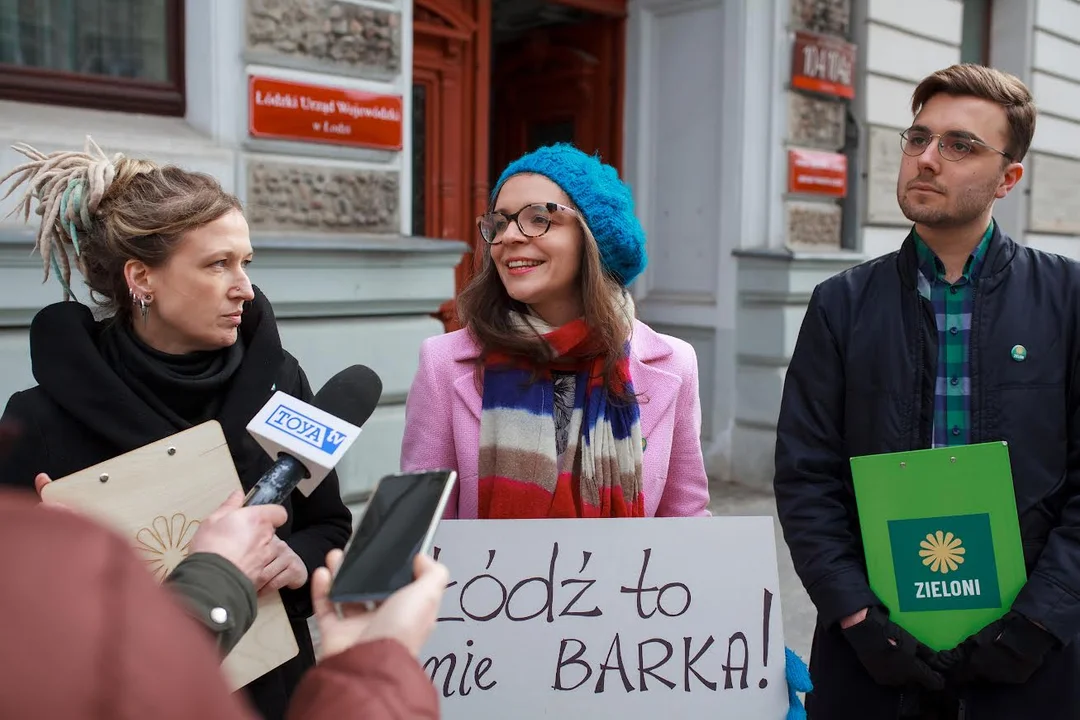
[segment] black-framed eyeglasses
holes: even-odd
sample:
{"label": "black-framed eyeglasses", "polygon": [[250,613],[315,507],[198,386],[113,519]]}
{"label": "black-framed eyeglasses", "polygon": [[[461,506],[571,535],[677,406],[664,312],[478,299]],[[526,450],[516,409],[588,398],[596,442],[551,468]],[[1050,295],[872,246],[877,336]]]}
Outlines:
{"label": "black-framed eyeglasses", "polygon": [[490,212],[478,217],[476,220],[481,236],[487,244],[492,245],[501,242],[500,238],[509,226],[510,222],[515,222],[523,236],[532,238],[541,236],[547,232],[550,227],[552,216],[555,212],[562,211],[576,214],[575,209],[553,202],[528,204],[516,212],[510,215],[500,212]]}
{"label": "black-framed eyeglasses", "polygon": [[960,161],[967,157],[979,146],[1003,156],[1009,160],[1013,160],[1013,156],[971,136],[970,134],[958,131],[950,131],[939,134],[935,134],[923,129],[915,128],[910,128],[900,133],[902,151],[909,156],[917,157],[923,154],[933,139],[938,138],[938,150],[943,159],[954,162]]}

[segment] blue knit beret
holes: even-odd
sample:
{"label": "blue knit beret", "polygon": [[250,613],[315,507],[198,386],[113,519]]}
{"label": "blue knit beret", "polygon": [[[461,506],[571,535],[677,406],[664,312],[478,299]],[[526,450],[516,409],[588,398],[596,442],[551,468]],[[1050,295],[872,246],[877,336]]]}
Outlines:
{"label": "blue knit beret", "polygon": [[568,144],[561,143],[542,147],[515,160],[501,174],[492,193],[493,202],[507,178],[518,174],[531,173],[546,176],[563,190],[582,214],[598,245],[603,266],[625,286],[630,284],[644,269],[647,263],[644,231],[634,212],[634,204],[629,187],[619,178],[616,170],[595,156],[591,156]]}

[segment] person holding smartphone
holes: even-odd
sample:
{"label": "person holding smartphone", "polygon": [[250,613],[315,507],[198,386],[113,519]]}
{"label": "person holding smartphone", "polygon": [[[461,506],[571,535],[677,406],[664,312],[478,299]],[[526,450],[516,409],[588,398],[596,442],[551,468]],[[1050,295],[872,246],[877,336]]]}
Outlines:
{"label": "person holding smartphone", "polygon": [[[192,720],[253,720],[258,716],[245,693],[231,693],[220,668],[220,651],[175,595],[160,587],[133,552],[128,541],[84,516],[41,506],[30,492],[0,488],[0,573],[7,583],[0,597],[0,615],[6,619],[0,651],[0,717],[51,720]],[[435,626],[439,605],[449,578],[446,568],[421,553],[410,566],[415,579],[389,597],[374,612],[353,604],[335,607],[328,597],[331,577],[341,563],[341,550],[334,550],[312,574],[310,596],[321,639],[320,664],[305,672],[284,713],[289,720],[397,720],[434,720],[439,717],[438,694],[416,657]],[[226,509],[221,518],[255,518],[285,511],[278,505]],[[235,536],[235,528],[215,530]],[[251,603],[256,595],[249,585]]]}

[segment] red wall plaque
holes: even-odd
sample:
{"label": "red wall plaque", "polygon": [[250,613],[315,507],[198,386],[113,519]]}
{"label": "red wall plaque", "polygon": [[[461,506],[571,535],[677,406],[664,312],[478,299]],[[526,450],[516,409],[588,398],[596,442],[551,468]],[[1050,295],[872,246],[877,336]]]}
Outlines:
{"label": "red wall plaque", "polygon": [[835,37],[802,31],[796,31],[792,57],[791,86],[799,89],[851,99],[855,93],[854,86],[855,58],[856,46]]}
{"label": "red wall plaque", "polygon": [[844,154],[797,149],[790,149],[788,153],[788,172],[789,176],[788,191],[794,193],[821,195],[839,198],[845,197],[847,188],[847,158]]}
{"label": "red wall plaque", "polygon": [[403,106],[402,97],[253,76],[249,78],[249,134],[254,137],[347,145],[386,150],[402,150]]}

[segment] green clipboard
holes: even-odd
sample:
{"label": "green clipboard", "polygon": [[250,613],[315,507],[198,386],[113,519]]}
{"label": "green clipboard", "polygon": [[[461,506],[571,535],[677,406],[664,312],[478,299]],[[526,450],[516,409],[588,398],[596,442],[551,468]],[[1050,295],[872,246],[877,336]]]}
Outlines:
{"label": "green clipboard", "polygon": [[870,586],[889,610],[891,619],[935,651],[952,648],[1005,613],[1027,580],[1007,442],[991,443],[854,457],[850,460]]}

